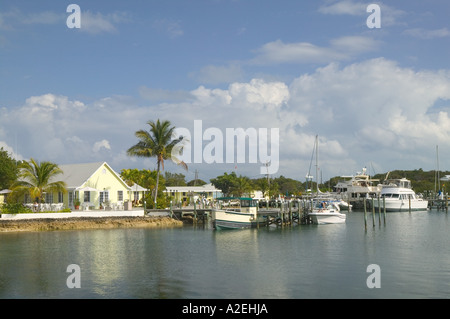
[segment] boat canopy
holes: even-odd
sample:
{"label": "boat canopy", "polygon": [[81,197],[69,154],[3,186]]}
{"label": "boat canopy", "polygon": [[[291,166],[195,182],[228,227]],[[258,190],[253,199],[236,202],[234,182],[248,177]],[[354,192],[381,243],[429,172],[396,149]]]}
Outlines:
{"label": "boat canopy", "polygon": [[240,202],[241,207],[258,207],[257,200],[254,199],[249,197],[220,197],[216,200],[227,201],[239,200]]}

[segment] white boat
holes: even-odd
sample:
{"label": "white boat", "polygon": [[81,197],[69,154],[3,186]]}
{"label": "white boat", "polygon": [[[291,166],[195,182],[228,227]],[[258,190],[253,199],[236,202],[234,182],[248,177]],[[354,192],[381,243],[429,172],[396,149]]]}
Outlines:
{"label": "white boat", "polygon": [[377,208],[380,206],[384,210],[383,204],[385,207],[387,212],[399,211],[420,210],[427,210],[428,206],[428,201],[421,198],[412,190],[411,186],[411,182],[405,178],[400,179],[392,179],[388,180],[382,185],[380,201],[374,199],[374,207]]}
{"label": "white boat", "polygon": [[339,207],[337,203],[332,201],[319,201],[321,200],[313,202],[312,211],[308,214],[311,218],[312,222],[315,224],[336,224],[345,223],[346,219],[346,214],[341,213]]}
{"label": "white boat", "polygon": [[366,196],[376,196],[380,194],[381,188],[377,182],[380,180],[376,179],[371,179],[369,175],[366,174],[366,168],[363,168],[363,171],[351,176],[342,176],[343,180],[338,181],[338,183],[333,187],[335,194],[342,198],[343,200],[362,199],[366,198]]}
{"label": "white boat", "polygon": [[223,197],[225,198],[218,198],[219,202],[222,206],[222,208],[213,210],[212,215],[212,220],[213,224],[216,229],[235,229],[252,228],[257,227],[257,223],[265,222],[263,217],[258,217],[257,211],[258,207],[258,202],[251,198]]}

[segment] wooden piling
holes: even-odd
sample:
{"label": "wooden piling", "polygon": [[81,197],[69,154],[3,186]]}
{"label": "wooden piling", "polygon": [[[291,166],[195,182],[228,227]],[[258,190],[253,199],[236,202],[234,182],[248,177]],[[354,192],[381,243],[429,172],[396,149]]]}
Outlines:
{"label": "wooden piling", "polygon": [[196,207],[196,203],[194,200],[194,216],[193,221],[196,226],[197,223],[197,216]]}
{"label": "wooden piling", "polygon": [[381,207],[380,202],[380,198],[378,195],[378,211],[379,223],[379,227],[381,224]]}
{"label": "wooden piling", "polygon": [[374,203],[374,199],[372,196],[372,217],[373,227],[375,227],[375,210]]}
{"label": "wooden piling", "polygon": [[367,232],[367,213],[366,204],[366,200],[365,197],[363,201],[364,203],[364,221],[365,229]]}
{"label": "wooden piling", "polygon": [[445,195],[445,209],[447,213],[448,210],[448,195]]}
{"label": "wooden piling", "polygon": [[386,207],[385,198],[383,195],[383,204],[384,218],[384,225],[386,225]]}

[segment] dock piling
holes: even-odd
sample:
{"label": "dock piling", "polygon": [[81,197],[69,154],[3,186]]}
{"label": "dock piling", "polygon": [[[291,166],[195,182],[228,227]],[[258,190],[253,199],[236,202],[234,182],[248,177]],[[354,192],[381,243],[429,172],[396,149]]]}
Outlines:
{"label": "dock piling", "polygon": [[365,229],[367,232],[367,212],[366,203],[366,199],[364,199],[364,221]]}

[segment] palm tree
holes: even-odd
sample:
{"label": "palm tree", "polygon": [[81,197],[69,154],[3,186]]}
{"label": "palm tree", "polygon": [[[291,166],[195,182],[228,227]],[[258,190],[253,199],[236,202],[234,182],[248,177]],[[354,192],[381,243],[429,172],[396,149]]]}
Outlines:
{"label": "palm tree", "polygon": [[234,184],[233,182],[232,191],[232,192],[235,196],[240,197],[244,195],[242,194],[249,193],[253,190],[251,183],[250,185],[250,180],[248,177],[240,175],[237,179],[236,177]]}
{"label": "palm tree", "polygon": [[157,172],[156,185],[154,199],[154,208],[156,208],[156,204],[158,191],[159,178],[161,167],[164,171],[164,160],[170,159],[176,163],[183,166],[187,171],[187,164],[181,161],[172,154],[172,150],[175,146],[179,147],[185,138],[182,136],[174,139],[174,133],[175,127],[171,126],[171,122],[166,120],[161,122],[158,118],[157,122],[151,121],[146,122],[150,127],[150,131],[140,130],[135,132],[135,136],[139,139],[139,142],[127,150],[127,154],[130,156],[147,157],[157,157]]}
{"label": "palm tree", "polygon": [[64,173],[56,164],[46,161],[40,163],[32,158],[31,158],[29,162],[23,161],[19,166],[20,171],[19,172],[18,179],[13,185],[12,189],[13,193],[22,194],[28,193],[32,199],[37,198],[40,211],[41,202],[43,194],[47,192],[51,193],[54,192],[60,192],[67,193],[65,182],[55,180],[57,175]]}

